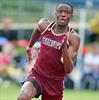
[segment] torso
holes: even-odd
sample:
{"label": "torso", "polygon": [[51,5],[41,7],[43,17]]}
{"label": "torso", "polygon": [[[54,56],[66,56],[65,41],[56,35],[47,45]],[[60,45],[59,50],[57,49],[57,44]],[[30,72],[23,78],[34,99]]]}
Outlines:
{"label": "torso", "polygon": [[54,25],[53,23],[51,24],[47,27],[43,33],[41,33],[41,46],[37,61],[36,62],[35,67],[33,69],[45,77],[53,79],[62,80],[63,80],[65,75],[64,66],[62,62],[61,63],[61,59],[62,55],[60,50],[59,49],[60,44],[62,43],[62,38],[63,40],[64,36],[70,34],[71,30],[70,28],[68,31],[68,32],[60,34],[56,34],[53,30],[53,25]]}

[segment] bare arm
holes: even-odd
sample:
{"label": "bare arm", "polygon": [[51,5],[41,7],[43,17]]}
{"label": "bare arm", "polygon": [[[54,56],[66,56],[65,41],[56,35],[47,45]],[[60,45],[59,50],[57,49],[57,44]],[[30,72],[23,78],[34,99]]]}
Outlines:
{"label": "bare arm", "polygon": [[28,46],[31,47],[33,46],[40,36],[43,31],[45,30],[48,25],[49,24],[47,20],[45,20],[41,19],[38,24],[37,27],[33,32],[30,39]]}
{"label": "bare arm", "polygon": [[40,36],[41,32],[36,28],[33,32],[30,39],[28,46],[28,47],[32,47],[38,39]]}
{"label": "bare arm", "polygon": [[37,27],[33,32],[30,39],[28,46],[29,50],[28,48],[27,51],[29,63],[31,63],[31,62],[33,58],[33,54],[31,50],[31,49],[40,36],[42,32],[46,29],[49,23],[47,22],[49,21],[44,20],[40,20],[37,26]]}
{"label": "bare arm", "polygon": [[73,68],[73,65],[76,60],[77,53],[80,43],[80,37],[77,35],[71,35],[70,40],[69,38],[71,45],[70,44],[69,48],[67,48],[66,43],[67,40],[65,39],[64,43],[65,43],[62,50],[63,57],[63,61],[65,72],[66,74],[71,72]]}
{"label": "bare arm", "polygon": [[68,51],[68,52],[72,59],[73,63],[75,63],[77,57],[77,53],[80,45],[80,38],[78,34],[77,33],[72,35],[71,34],[70,41],[71,45],[69,46]]}

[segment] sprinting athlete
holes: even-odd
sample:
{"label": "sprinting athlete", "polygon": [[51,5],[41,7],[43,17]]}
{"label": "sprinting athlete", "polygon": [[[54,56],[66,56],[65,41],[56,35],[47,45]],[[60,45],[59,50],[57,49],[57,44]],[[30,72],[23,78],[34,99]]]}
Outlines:
{"label": "sprinting athlete", "polygon": [[34,30],[29,43],[27,47],[27,52],[29,60],[29,63],[31,63],[33,57],[32,54],[32,48],[36,41],[37,41],[39,37],[41,41],[40,53],[39,51],[38,57],[35,64],[29,73],[27,77],[27,79],[24,83],[21,89],[20,93],[18,97],[18,100],[30,100],[35,97],[40,97],[38,96],[42,95],[41,98],[43,100],[62,100],[63,94],[63,89],[64,91],[63,85],[64,77],[70,73],[73,69],[73,64],[76,60],[77,53],[80,43],[80,38],[73,28],[71,28],[68,26],[69,22],[73,16],[73,7],[68,3],[61,3],[56,6],[56,22],[47,20],[40,20],[36,29]]}

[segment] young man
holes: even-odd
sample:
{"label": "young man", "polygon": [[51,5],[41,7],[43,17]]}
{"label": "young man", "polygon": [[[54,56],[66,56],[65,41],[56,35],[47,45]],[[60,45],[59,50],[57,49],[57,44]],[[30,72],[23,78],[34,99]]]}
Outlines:
{"label": "young man", "polygon": [[37,27],[34,31],[32,35],[31,39],[27,48],[28,57],[29,59],[29,63],[31,63],[32,59],[32,53],[31,51],[32,47],[34,44],[38,39],[40,36],[41,43],[40,52],[39,52],[37,60],[35,64],[31,70],[27,78],[27,79],[23,85],[19,96],[18,99],[19,100],[29,100],[33,97],[37,97],[40,95],[42,95],[42,100],[62,100],[63,92],[63,81],[65,76],[72,71],[73,67],[73,62],[75,62],[76,57],[80,42],[80,39],[78,35],[73,29],[68,27],[68,24],[70,20],[73,16],[73,9],[71,5],[67,3],[61,3],[57,5],[56,10],[56,18],[57,18],[56,22],[51,22],[47,20],[40,20]]}

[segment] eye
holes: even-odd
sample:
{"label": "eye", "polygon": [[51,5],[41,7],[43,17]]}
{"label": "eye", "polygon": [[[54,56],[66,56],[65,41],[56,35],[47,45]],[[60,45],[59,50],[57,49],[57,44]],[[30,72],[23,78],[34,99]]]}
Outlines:
{"label": "eye", "polygon": [[64,11],[60,10],[57,10],[58,13],[62,13]]}
{"label": "eye", "polygon": [[70,14],[71,12],[67,10],[65,10],[64,13],[66,14]]}
{"label": "eye", "polygon": [[60,14],[64,12],[66,14],[70,14],[71,12],[67,10],[58,10],[56,11]]}

